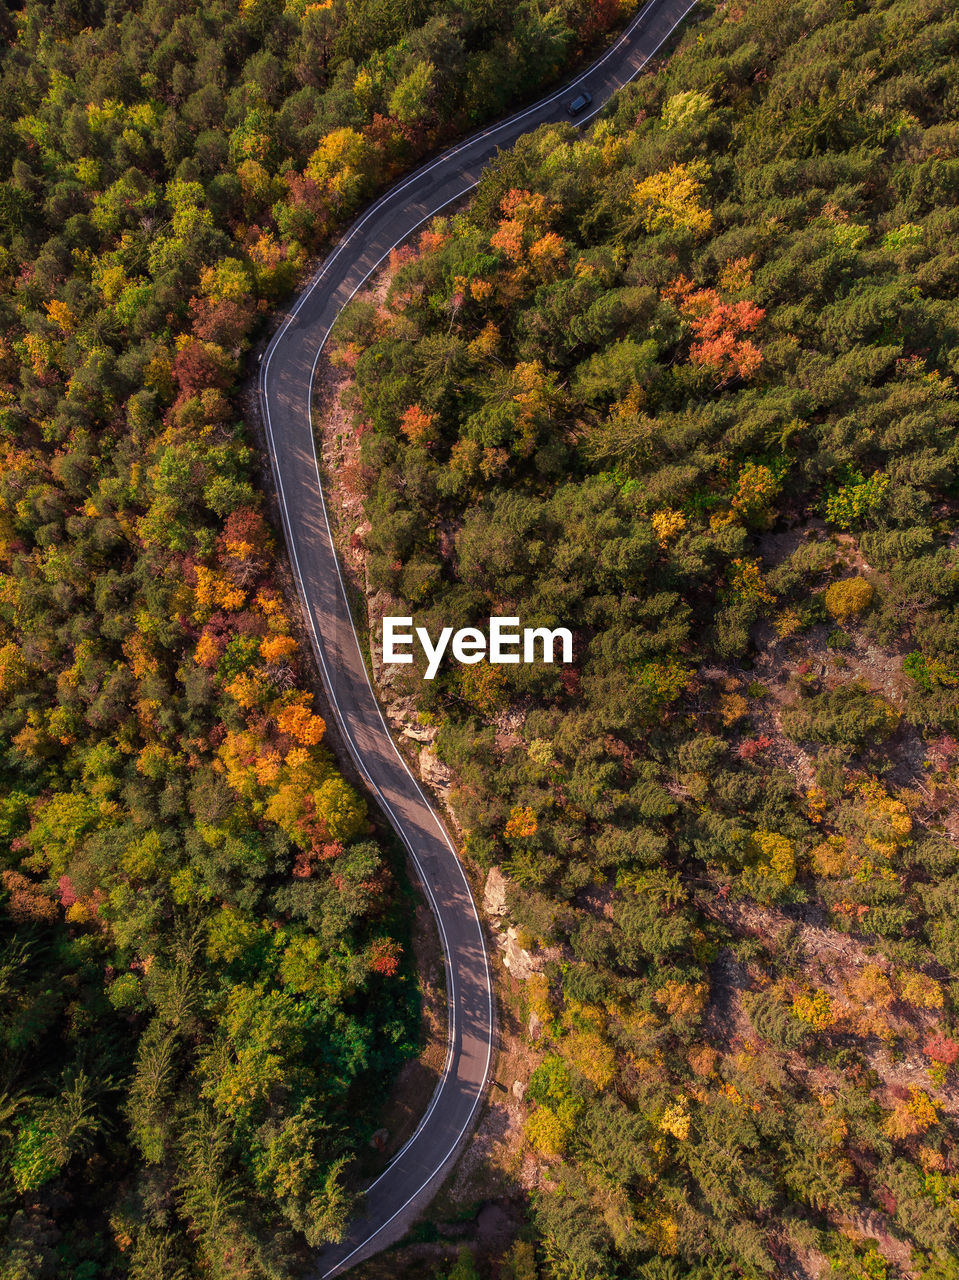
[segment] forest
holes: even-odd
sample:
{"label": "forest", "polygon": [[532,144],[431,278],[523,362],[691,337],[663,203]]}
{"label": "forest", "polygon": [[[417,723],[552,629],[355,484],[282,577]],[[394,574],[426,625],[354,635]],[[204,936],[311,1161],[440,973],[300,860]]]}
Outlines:
{"label": "forest", "polygon": [[572,665],[445,665],[433,681],[399,668],[393,688],[412,695],[453,777],[452,804],[471,864],[503,871],[520,946],[555,956],[524,988],[538,1062],[526,1094],[525,1140],[540,1162],[528,1233],[493,1274],[515,1280],[693,1280],[790,1275],[846,1280],[959,1277],[959,861],[959,479],[959,15],[946,0],[734,0],[705,7],[671,58],[622,93],[586,133],[558,125],[528,136],[488,169],[472,202],[393,254],[387,282],[343,312],[334,341],[358,455],[348,483],[364,497],[363,547],[370,599],[434,633],[502,615],[575,632]]}
{"label": "forest", "polygon": [[419,1042],[419,1002],[407,935],[412,914],[400,860],[383,827],[335,765],[314,700],[312,659],[301,643],[295,602],[258,483],[261,469],[240,399],[252,343],[317,254],[366,198],[428,151],[559,74],[630,10],[617,1],[308,0],[29,0],[0,14],[0,1130],[0,1274],[7,1280],[278,1278],[300,1273],[311,1248],[340,1235],[353,1207],[353,1159],[369,1138],[378,1099]]}

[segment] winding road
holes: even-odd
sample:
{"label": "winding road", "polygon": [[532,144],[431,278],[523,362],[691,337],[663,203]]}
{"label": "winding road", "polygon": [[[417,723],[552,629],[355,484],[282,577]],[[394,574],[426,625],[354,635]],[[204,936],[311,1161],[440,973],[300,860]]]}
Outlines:
{"label": "winding road", "polygon": [[470,191],[497,150],[509,148],[524,133],[546,123],[569,120],[565,104],[584,89],[592,95],[592,108],[575,119],[584,125],[620,87],[635,77],[693,8],[697,0],[651,0],[604,55],[556,93],[457,144],[386,192],[345,234],[298,297],[260,360],[260,404],[288,549],[310,636],[328,696],[349,754],[405,847],[437,921],[445,961],[449,1025],[447,1059],[438,1084],[416,1132],[365,1193],[363,1214],[353,1222],[343,1243],[322,1249],[310,1274],[318,1280],[336,1275],[401,1238],[440,1187],[472,1129],[486,1091],[494,1043],[492,982],[482,927],[465,873],[443,824],[396,747],[374,696],[353,623],[330,529],[315,446],[311,413],[313,380],[320,355],[338,313],[390,253],[435,214]]}

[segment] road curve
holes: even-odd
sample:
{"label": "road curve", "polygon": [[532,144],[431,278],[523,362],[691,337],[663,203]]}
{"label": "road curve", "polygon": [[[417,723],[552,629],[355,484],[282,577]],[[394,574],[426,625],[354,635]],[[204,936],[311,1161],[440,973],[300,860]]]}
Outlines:
{"label": "road curve", "polygon": [[576,122],[587,123],[617,89],[633,79],[693,8],[697,0],[652,0],[601,58],[556,93],[456,145],[391,188],[345,234],[298,297],[260,360],[260,404],[288,549],[312,643],[329,699],[350,755],[406,848],[437,922],[445,960],[449,1023],[448,1053],[443,1073],[416,1132],[365,1194],[364,1209],[341,1244],[322,1249],[310,1274],[318,1279],[336,1275],[400,1238],[437,1191],[474,1124],[486,1088],[494,1039],[492,982],[482,927],[462,865],[442,823],[395,746],[370,685],[350,611],[325,506],[311,420],[312,387],[318,359],[339,311],[391,252],[433,215],[471,190],[496,150],[508,148],[524,133],[543,124],[568,120],[566,105],[575,92],[588,90],[594,103]]}

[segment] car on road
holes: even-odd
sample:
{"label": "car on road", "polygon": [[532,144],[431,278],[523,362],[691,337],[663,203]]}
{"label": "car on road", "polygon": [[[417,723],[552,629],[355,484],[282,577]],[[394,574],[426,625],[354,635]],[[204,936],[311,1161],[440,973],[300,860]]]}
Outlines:
{"label": "car on road", "polygon": [[592,97],[589,92],[583,91],[568,103],[567,110],[570,115],[577,115],[592,103]]}

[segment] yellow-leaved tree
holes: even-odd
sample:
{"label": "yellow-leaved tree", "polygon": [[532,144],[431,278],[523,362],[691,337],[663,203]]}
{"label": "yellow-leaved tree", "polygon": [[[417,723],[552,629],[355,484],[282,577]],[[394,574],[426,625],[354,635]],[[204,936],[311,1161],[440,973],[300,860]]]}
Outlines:
{"label": "yellow-leaved tree", "polygon": [[703,193],[703,181],[709,176],[710,168],[704,162],[694,161],[687,164],[674,164],[668,170],[652,175],[636,184],[633,194],[633,202],[639,210],[643,227],[649,234],[664,231],[687,231],[697,235],[705,234],[712,226],[712,214],[701,202],[700,198]]}
{"label": "yellow-leaved tree", "polygon": [[375,160],[375,152],[371,143],[364,135],[345,125],[325,135],[309,159],[305,171],[306,176],[319,184],[333,204],[346,208],[352,207],[360,197],[370,177]]}

